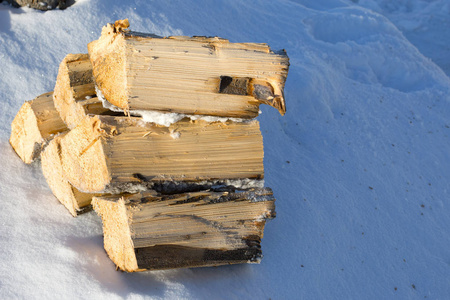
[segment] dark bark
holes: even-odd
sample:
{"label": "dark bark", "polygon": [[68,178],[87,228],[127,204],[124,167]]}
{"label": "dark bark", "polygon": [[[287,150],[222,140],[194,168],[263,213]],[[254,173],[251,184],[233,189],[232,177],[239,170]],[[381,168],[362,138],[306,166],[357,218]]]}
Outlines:
{"label": "dark bark", "polygon": [[25,6],[36,9],[44,11],[58,8],[60,9],[64,9],[74,4],[76,0],[5,0],[8,2],[14,7],[20,7]]}
{"label": "dark bark", "polygon": [[224,250],[197,248],[175,245],[158,245],[151,247],[135,249],[136,258],[139,268],[151,270],[156,270],[180,268],[199,267],[252,262],[257,262],[262,256],[259,236],[256,240],[247,241],[248,247],[234,250]]}

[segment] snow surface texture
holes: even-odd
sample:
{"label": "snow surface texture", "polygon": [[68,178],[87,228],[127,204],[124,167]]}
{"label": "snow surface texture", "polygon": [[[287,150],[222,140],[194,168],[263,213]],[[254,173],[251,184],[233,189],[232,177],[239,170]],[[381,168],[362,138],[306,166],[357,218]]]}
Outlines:
{"label": "snow surface texture", "polygon": [[[0,130],[0,157],[3,167],[0,177],[0,195],[2,200],[0,236],[1,240],[0,295],[2,299],[20,298],[33,299],[131,299],[154,298],[204,299],[446,299],[450,294],[450,158],[450,83],[449,74],[450,54],[449,1],[332,0],[215,1],[90,1],[84,0],[65,10],[42,12],[0,5],[0,98],[2,102]],[[264,139],[266,185],[273,188],[277,202],[277,218],[267,224],[262,244],[264,256],[260,265],[245,265],[126,274],[116,271],[103,249],[101,222],[94,212],[74,218],[53,197],[45,182],[38,163],[28,166],[22,163],[8,144],[10,123],[23,102],[53,89],[59,64],[66,54],[87,52],[86,44],[99,37],[102,26],[108,22],[128,17],[133,30],[165,35],[217,35],[235,42],[267,42],[273,49],[286,48],[291,64],[285,91],[287,112],[283,118],[273,108],[262,106],[263,114],[259,118]]]}

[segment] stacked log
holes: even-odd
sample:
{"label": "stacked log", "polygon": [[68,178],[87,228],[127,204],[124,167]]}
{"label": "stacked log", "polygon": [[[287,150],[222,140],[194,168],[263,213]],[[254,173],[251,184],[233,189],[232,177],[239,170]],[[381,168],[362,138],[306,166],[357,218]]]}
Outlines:
{"label": "stacked log", "polygon": [[88,44],[89,55],[92,63],[94,80],[105,98],[112,104],[125,110],[150,110],[186,114],[241,118],[253,118],[257,116],[259,104],[267,104],[276,107],[282,115],[286,112],[283,91],[288,69],[288,58],[284,51],[274,53],[266,44],[230,43],[227,39],[200,37],[175,37],[161,38],[156,36],[128,31],[128,21],[124,20],[105,26],[99,39]]}
{"label": "stacked log", "polygon": [[60,64],[56,83],[53,96],[54,103],[55,107],[59,113],[61,118],[70,129],[75,128],[88,114],[98,115],[111,113],[108,109],[103,107],[102,102],[96,97],[95,86],[92,75],[92,67],[88,54],[68,54]]}
{"label": "stacked log", "polygon": [[88,45],[89,54],[68,54],[61,63],[54,91],[25,103],[12,123],[11,144],[23,161],[29,163],[40,155],[43,173],[55,197],[75,216],[93,209],[102,217],[105,250],[119,269],[130,272],[173,268],[211,266],[259,261],[265,220],[275,217],[274,198],[271,189],[264,186],[263,143],[257,117],[260,103],[273,106],[283,115],[286,111],[283,93],[289,62],[285,51],[273,52],[266,44],[232,43],[222,38],[190,37],[162,37],[129,31],[127,19],[103,27],[101,37]]}
{"label": "stacked log", "polygon": [[260,242],[263,236],[265,220],[274,217],[274,200],[271,189],[254,189],[243,192],[214,192],[210,190],[172,195],[159,195],[153,190],[142,193],[123,196],[94,197],[94,209],[101,215],[104,226],[104,242],[107,253],[120,269],[128,272],[189,267],[198,267],[253,262],[259,262],[261,255]]}
{"label": "stacked log", "polygon": [[24,162],[29,164],[39,157],[42,150],[53,137],[68,130],[68,129],[55,108],[53,101],[53,91],[39,96],[33,100],[28,101],[24,103],[15,117],[11,125],[11,130],[10,143],[15,151]]}
{"label": "stacked log", "polygon": [[41,160],[42,170],[49,186],[55,196],[69,211],[74,217],[91,209],[91,203],[92,197],[96,194],[90,193],[85,193],[81,192],[72,185],[67,178],[66,173],[63,168],[61,157],[61,140],[65,134],[55,137],[44,150],[41,155]]}

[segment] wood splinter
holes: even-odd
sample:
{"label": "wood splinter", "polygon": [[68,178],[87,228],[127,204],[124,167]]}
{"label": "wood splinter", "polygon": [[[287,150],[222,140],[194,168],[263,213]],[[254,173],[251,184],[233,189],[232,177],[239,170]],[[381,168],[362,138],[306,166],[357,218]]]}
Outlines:
{"label": "wood splinter", "polygon": [[167,196],[161,196],[152,191],[132,195],[95,197],[92,203],[94,210],[102,217],[105,249],[111,259],[120,270],[129,272],[178,268],[199,267],[244,263],[259,263],[262,253],[260,244],[266,219],[275,217],[274,197],[270,188],[263,188],[240,192],[219,192],[205,191]]}

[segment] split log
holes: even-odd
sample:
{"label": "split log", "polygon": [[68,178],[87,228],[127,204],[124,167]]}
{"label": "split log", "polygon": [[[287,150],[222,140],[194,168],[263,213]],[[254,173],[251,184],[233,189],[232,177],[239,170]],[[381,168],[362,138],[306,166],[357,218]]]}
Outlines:
{"label": "split log", "polygon": [[160,196],[153,192],[149,192],[124,196],[94,197],[92,204],[95,211],[103,218],[104,247],[109,256],[119,269],[128,272],[190,267],[200,267],[242,263],[259,263],[261,256],[261,240],[266,219],[275,217],[274,198],[269,188],[239,192],[219,192],[205,191],[167,196]]}
{"label": "split log", "polygon": [[65,206],[74,217],[78,215],[91,210],[91,201],[92,197],[99,194],[94,194],[82,193],[72,186],[68,181],[63,170],[61,160],[61,148],[60,141],[63,135],[60,135],[53,139],[41,154],[41,163],[44,176],[55,197]]}
{"label": "split log", "polygon": [[95,87],[92,76],[92,66],[88,54],[68,54],[60,64],[56,83],[53,96],[55,106],[59,113],[62,119],[70,129],[74,128],[85,118],[87,114],[107,114],[112,112],[103,106],[101,100],[96,97]]}
{"label": "split log", "polygon": [[264,103],[276,107],[283,116],[286,111],[283,91],[289,64],[289,59],[284,51],[274,52],[265,44],[243,43],[230,43],[227,39],[200,37],[172,37],[162,38],[158,36],[127,31],[128,19],[104,26],[100,39],[88,44],[88,50],[93,67],[94,80],[108,102],[125,110],[151,110],[196,115],[205,115],[241,118],[255,118],[258,114],[260,104]]}
{"label": "split log", "polygon": [[241,123],[229,122],[225,123],[219,122],[209,123],[202,120],[192,121],[186,118],[167,127],[143,122],[141,118],[129,117],[92,116],[81,123],[61,140],[63,167],[70,182],[80,191],[94,193],[118,193],[129,190],[130,186],[148,189],[153,183],[170,182],[199,182],[203,181],[247,178],[256,179],[263,179],[263,146],[259,123],[255,120]]}
{"label": "split log", "polygon": [[41,151],[52,138],[56,135],[67,130],[66,126],[60,117],[54,106],[53,99],[53,92],[49,92],[29,101],[25,102],[15,117],[11,125],[11,130],[10,143],[16,152],[23,161],[28,164],[39,157]]}

